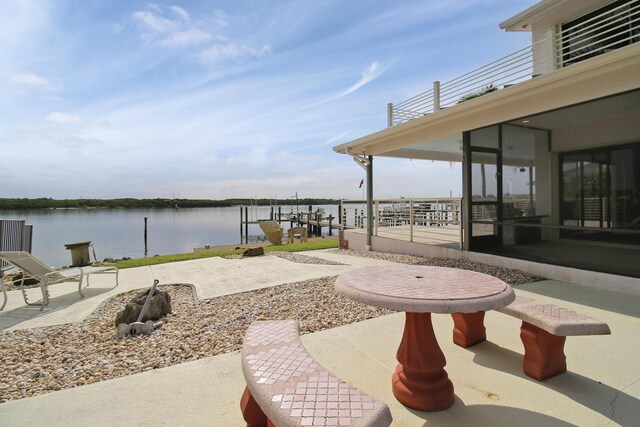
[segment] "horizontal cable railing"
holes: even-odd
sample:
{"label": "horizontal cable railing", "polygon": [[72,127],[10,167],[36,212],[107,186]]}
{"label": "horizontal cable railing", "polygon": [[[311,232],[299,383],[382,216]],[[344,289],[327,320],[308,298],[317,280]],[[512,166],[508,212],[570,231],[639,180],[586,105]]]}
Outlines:
{"label": "horizontal cable railing", "polygon": [[444,83],[435,82],[433,88],[392,106],[390,124],[396,125],[466,101],[484,94],[502,89],[532,78],[534,74],[534,65],[540,69],[545,69],[546,63],[543,46],[545,39],[533,44]]}
{"label": "horizontal cable railing", "polygon": [[568,25],[556,33],[554,42],[557,50],[556,61],[556,67],[563,67],[640,41],[640,1],[631,1],[592,17],[575,25]]}

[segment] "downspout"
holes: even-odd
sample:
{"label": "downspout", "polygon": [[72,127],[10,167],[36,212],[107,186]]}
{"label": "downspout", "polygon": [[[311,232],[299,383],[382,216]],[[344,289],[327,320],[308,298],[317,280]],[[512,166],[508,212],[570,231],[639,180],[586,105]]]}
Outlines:
{"label": "downspout", "polygon": [[369,155],[368,158],[368,163],[366,168],[367,176],[367,243],[366,250],[369,251],[371,250],[373,230],[374,219],[373,206],[373,156]]}

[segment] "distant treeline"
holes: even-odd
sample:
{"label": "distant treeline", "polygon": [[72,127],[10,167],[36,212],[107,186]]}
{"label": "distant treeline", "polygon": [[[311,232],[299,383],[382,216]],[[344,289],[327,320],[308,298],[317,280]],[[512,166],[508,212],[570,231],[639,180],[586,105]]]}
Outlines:
{"label": "distant treeline", "polygon": [[292,199],[227,199],[221,200],[199,199],[135,199],[131,198],[111,199],[69,199],[59,200],[48,198],[29,199],[25,198],[0,198],[0,210],[48,209],[119,208],[175,208],[216,207],[226,207],[248,205],[268,206],[271,204],[287,206],[294,205],[323,205],[340,204],[340,199],[313,199],[309,198],[296,200]]}

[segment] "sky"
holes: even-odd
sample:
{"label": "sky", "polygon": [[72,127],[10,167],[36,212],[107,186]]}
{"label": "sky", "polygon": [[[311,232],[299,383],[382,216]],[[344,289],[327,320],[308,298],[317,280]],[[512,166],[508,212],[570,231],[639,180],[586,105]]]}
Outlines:
{"label": "sky", "polygon": [[[356,199],[364,197],[359,185],[365,173],[350,157],[333,152],[332,147],[385,128],[387,102],[397,103],[430,88],[434,80],[447,81],[530,44],[529,33],[505,33],[497,24],[534,4],[535,0],[427,0],[395,2],[376,0],[219,1],[207,0],[156,2],[97,0],[1,0],[0,23],[4,33],[0,41],[0,197],[105,198],[194,198],[221,199],[239,197],[318,197]],[[414,160],[374,158],[374,197],[446,197],[461,194],[460,164]]]}

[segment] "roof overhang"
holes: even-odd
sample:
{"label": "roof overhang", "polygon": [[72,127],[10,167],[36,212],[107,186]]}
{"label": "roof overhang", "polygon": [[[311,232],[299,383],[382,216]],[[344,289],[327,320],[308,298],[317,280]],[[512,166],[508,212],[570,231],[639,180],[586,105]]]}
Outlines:
{"label": "roof overhang", "polygon": [[531,26],[532,22],[536,21],[541,17],[550,13],[555,9],[573,0],[543,0],[499,24],[500,28],[506,31],[515,32],[531,31]]}
{"label": "roof overhang", "polygon": [[514,86],[491,93],[425,116],[363,137],[334,147],[335,152],[352,155],[361,154],[394,157],[418,158],[436,160],[453,160],[438,157],[442,153],[426,150],[417,157],[412,157],[411,147],[453,137],[463,132],[513,120],[633,90],[640,89],[640,42],[532,79]]}

